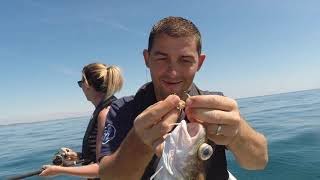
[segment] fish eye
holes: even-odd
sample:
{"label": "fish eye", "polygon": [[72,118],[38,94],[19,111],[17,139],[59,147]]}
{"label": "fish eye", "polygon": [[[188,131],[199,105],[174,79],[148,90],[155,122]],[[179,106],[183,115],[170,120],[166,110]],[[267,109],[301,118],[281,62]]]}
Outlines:
{"label": "fish eye", "polygon": [[203,160],[203,161],[207,160],[212,156],[214,151],[212,147],[213,146],[208,145],[210,144],[204,143],[199,147],[198,151],[198,155],[199,159]]}

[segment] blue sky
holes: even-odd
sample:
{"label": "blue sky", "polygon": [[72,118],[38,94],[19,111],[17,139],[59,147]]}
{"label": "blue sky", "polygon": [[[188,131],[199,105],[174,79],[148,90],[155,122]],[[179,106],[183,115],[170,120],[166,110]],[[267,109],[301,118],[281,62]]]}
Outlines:
{"label": "blue sky", "polygon": [[272,0],[264,0],[260,1],[248,0],[239,1],[235,0],[225,1],[208,0],[198,1],[169,0],[157,1],[153,0],[145,1],[87,1],[12,0],[0,2],[0,20],[1,24],[0,47],[1,74],[0,79],[0,124],[6,124],[16,122],[35,121],[88,114],[93,110],[93,106],[87,101],[75,82],[79,80],[82,67],[91,62],[100,62],[120,66],[124,73],[125,85],[119,96],[132,94],[144,83],[150,78],[143,62],[142,50],[147,47],[148,35],[152,25],[160,19],[169,15],[186,17],[194,22],[199,28],[202,34],[204,54],[208,55],[204,65],[197,75],[195,81],[202,89],[223,91],[226,95],[235,98],[255,96],[294,91],[309,89],[320,88],[320,1],[314,0],[284,0],[280,1]]}

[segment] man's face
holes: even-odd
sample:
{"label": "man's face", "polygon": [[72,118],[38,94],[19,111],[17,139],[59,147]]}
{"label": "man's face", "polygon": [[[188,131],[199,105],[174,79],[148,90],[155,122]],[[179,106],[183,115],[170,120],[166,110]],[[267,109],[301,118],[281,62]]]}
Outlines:
{"label": "man's face", "polygon": [[175,93],[183,99],[186,98],[185,93],[190,87],[193,81],[196,72],[200,69],[203,62],[205,58],[205,55],[199,55],[197,51],[196,42],[195,37],[181,37],[179,38],[171,37],[165,34],[162,34],[155,37],[151,51],[149,53],[146,49],[144,52],[145,63],[150,70],[153,83],[157,100],[165,99],[169,95]]}

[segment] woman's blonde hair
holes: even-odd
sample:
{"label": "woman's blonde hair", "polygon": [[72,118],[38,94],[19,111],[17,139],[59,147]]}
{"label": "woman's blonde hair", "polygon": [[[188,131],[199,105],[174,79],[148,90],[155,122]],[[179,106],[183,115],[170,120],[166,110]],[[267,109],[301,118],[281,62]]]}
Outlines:
{"label": "woman's blonde hair", "polygon": [[108,66],[104,64],[100,63],[92,63],[85,66],[82,71],[83,81],[94,88],[96,91],[105,93],[105,98],[109,98],[117,92],[121,90],[123,83],[123,79],[121,71],[119,67],[115,66]]}

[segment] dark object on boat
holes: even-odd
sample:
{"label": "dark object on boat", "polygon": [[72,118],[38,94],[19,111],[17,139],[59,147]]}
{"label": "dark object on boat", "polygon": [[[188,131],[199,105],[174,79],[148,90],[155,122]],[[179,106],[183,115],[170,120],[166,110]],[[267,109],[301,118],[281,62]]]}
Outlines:
{"label": "dark object on boat", "polygon": [[[83,163],[84,161],[83,159],[79,160],[69,160],[66,155],[60,152],[56,153],[53,159],[52,164],[54,165],[67,167],[72,166],[78,165]],[[39,170],[30,172],[20,175],[13,176],[8,178],[8,180],[18,180],[33,176],[38,175],[45,169],[41,169]]]}

